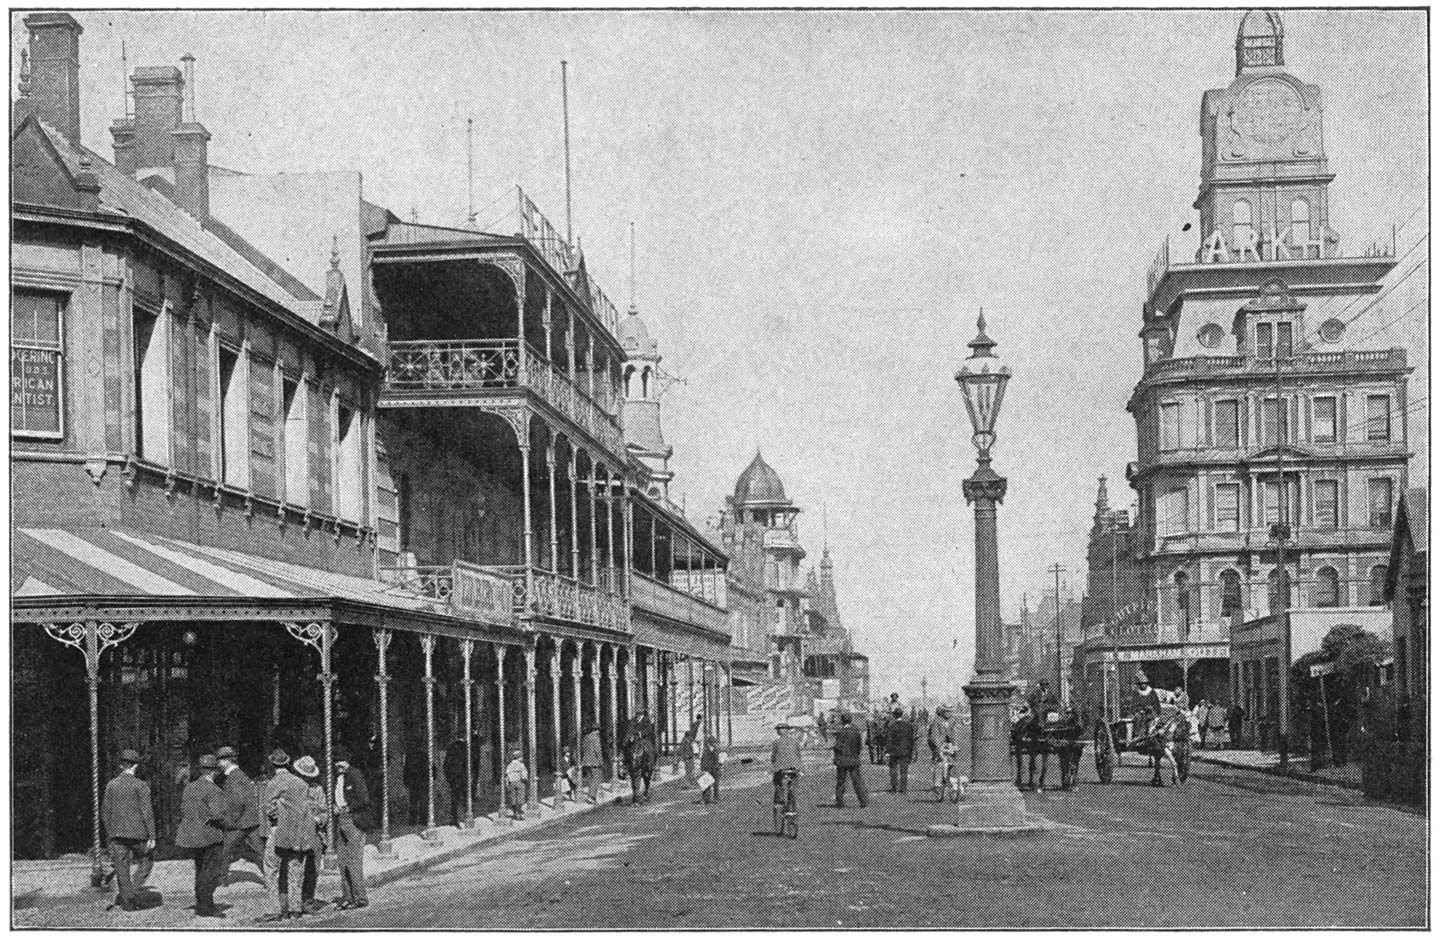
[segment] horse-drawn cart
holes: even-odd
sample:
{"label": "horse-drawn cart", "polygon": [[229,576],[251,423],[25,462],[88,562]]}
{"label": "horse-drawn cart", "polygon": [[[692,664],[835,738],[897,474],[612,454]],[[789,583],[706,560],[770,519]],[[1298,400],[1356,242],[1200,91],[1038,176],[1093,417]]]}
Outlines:
{"label": "horse-drawn cart", "polygon": [[[1016,768],[1016,785],[1023,790],[1043,790],[1050,756],[1055,755],[1059,760],[1061,790],[1071,791],[1077,783],[1079,766],[1085,745],[1085,726],[1083,720],[1072,711],[1050,710],[1042,718],[1027,711],[1017,717],[1012,724],[1011,737],[1011,752]],[[1028,757],[1028,782],[1024,777],[1023,767]],[[1039,764],[1038,780],[1036,770],[1037,760]]]}
{"label": "horse-drawn cart", "polygon": [[1177,715],[1153,721],[1148,715],[1138,714],[1108,722],[1099,719],[1095,722],[1093,735],[1095,764],[1099,780],[1106,785],[1112,782],[1115,770],[1124,752],[1135,752],[1151,760],[1156,770],[1151,784],[1161,785],[1160,763],[1168,753],[1173,759],[1175,778],[1181,782],[1188,777],[1192,755],[1188,716]]}

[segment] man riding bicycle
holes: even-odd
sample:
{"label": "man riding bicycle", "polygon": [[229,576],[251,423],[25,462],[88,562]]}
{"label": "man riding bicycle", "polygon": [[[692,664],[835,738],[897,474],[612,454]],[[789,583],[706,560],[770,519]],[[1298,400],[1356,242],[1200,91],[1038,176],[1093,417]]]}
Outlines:
{"label": "man riding bicycle", "polygon": [[779,736],[772,744],[771,755],[772,778],[774,791],[774,804],[779,805],[783,804],[783,781],[787,774],[793,779],[804,774],[800,743],[789,724],[780,724],[775,728]]}

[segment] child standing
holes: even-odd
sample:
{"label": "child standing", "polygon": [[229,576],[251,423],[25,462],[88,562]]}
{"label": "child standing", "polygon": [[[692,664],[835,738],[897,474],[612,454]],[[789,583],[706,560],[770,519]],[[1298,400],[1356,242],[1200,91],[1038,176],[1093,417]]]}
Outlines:
{"label": "child standing", "polygon": [[720,795],[721,761],[717,738],[712,735],[707,735],[701,752],[700,763],[701,772],[709,774],[712,780],[711,784],[702,791],[702,803],[711,803],[718,802]]}
{"label": "child standing", "polygon": [[513,750],[512,755],[512,761],[506,766],[505,775],[507,801],[511,811],[511,818],[518,820],[524,820],[524,808],[528,778],[528,770],[522,759],[522,754],[520,750]]}

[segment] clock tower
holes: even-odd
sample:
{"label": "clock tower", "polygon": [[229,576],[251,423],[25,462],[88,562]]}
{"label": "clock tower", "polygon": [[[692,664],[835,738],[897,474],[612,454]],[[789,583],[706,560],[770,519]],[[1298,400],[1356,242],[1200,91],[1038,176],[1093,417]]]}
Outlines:
{"label": "clock tower", "polygon": [[1329,172],[1323,144],[1323,116],[1320,87],[1304,83],[1284,70],[1283,27],[1276,12],[1251,10],[1243,17],[1236,38],[1236,77],[1227,87],[1204,92],[1200,118],[1202,145],[1201,184],[1195,206],[1200,212],[1202,243],[1196,261],[1210,263],[1329,258],[1338,254],[1338,238],[1328,225],[1328,186],[1335,176]]}

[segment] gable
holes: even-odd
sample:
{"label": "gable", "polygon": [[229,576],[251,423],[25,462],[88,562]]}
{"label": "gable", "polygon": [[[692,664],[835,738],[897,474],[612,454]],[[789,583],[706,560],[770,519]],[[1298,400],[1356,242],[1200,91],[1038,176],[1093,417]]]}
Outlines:
{"label": "gable", "polygon": [[12,136],[11,165],[11,192],[12,204],[20,203],[78,210],[84,209],[81,193],[76,189],[73,177],[46,135],[39,128],[32,118],[27,118]]}

